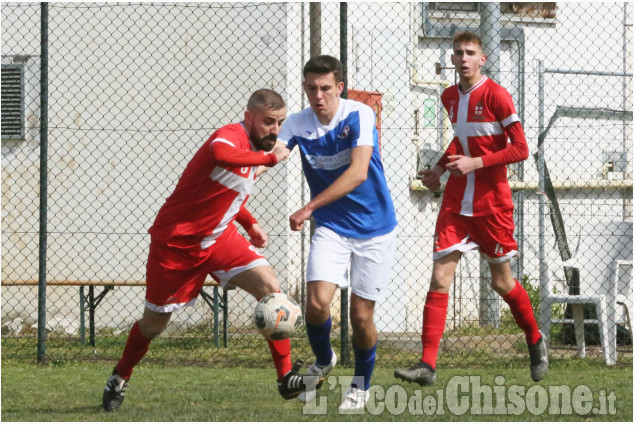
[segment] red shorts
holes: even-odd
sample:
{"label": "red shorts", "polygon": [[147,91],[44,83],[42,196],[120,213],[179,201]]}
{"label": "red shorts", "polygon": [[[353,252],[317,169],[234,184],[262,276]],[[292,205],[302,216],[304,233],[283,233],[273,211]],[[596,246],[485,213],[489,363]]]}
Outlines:
{"label": "red shorts", "polygon": [[242,272],[261,265],[269,265],[266,259],[243,236],[239,234],[235,226],[231,225],[209,248],[201,249],[200,240],[193,240],[187,237],[181,238],[173,238],[168,243],[152,239],[147,265],[146,284],[146,307],[153,311],[164,313],[176,311],[184,306],[193,305],[195,300],[202,288],[207,276],[210,275],[224,287],[232,277]]}
{"label": "red shorts", "polygon": [[518,253],[518,247],[513,235],[514,231],[513,208],[495,213],[490,215],[471,217],[445,211],[441,211],[437,220],[434,239],[433,261],[455,251],[465,252],[478,248],[482,256],[490,263],[502,263],[508,261]]}

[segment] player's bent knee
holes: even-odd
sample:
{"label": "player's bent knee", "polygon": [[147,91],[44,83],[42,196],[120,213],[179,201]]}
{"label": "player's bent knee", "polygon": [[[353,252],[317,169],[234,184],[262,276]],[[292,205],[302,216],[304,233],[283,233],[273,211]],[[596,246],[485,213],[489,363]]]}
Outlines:
{"label": "player's bent knee", "polygon": [[447,280],[448,279],[439,279],[433,278],[430,283],[430,287],[429,290],[433,292],[448,293],[451,285],[451,279]]}
{"label": "player's bent knee", "polygon": [[307,302],[307,310],[318,312],[328,312],[330,307],[331,301],[323,297],[315,296],[309,296]]}
{"label": "player's bent knee", "polygon": [[251,268],[236,275],[227,282],[246,291],[258,299],[259,299],[271,293],[279,292],[280,286],[276,276],[270,265]]}
{"label": "player's bent knee", "polygon": [[166,318],[160,317],[145,317],[139,321],[139,329],[145,338],[152,339],[159,335],[166,327],[169,320],[169,314]]}
{"label": "player's bent knee", "polygon": [[454,273],[448,273],[443,270],[434,270],[432,278],[430,282],[430,290],[436,292],[441,292],[445,293],[449,291],[452,281]]}
{"label": "player's bent knee", "polygon": [[323,322],[328,319],[330,312],[329,308],[329,304],[324,304],[314,299],[315,300],[309,300],[306,307],[306,321],[313,324],[318,324]]}
{"label": "player's bent knee", "polygon": [[279,292],[280,291],[280,287],[279,282],[275,278],[275,276],[273,280],[268,280],[264,281],[262,286],[263,290],[266,294],[275,293]]}
{"label": "player's bent knee", "polygon": [[502,279],[498,280],[496,279],[492,279],[491,286],[498,294],[503,295],[504,295],[511,291],[515,286],[515,281],[511,280],[512,281],[507,281]]}
{"label": "player's bent knee", "polygon": [[317,300],[313,299],[308,302],[307,306],[307,310],[312,312],[319,313],[329,312],[329,304],[323,303]]}

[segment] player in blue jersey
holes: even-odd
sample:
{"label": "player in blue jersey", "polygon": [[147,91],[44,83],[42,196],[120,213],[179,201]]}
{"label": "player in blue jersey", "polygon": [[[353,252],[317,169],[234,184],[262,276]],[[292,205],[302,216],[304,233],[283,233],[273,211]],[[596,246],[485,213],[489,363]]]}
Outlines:
{"label": "player in blue jersey", "polygon": [[[311,107],[288,117],[278,137],[291,150],[297,146],[300,152],[304,172],[311,191],[311,201],[290,216],[290,229],[297,232],[312,215],[317,225],[313,236],[307,265],[308,299],[306,313],[307,334],[316,359],[307,374],[325,377],[333,368],[338,360],[330,345],[331,320],[330,306],[337,287],[344,288],[350,284],[352,294],[350,301],[350,318],[353,330],[353,345],[355,360],[355,378],[340,407],[341,412],[363,409],[369,397],[368,391],[375,362],[377,335],[373,319],[375,303],[383,298],[384,291],[390,279],[397,221],[391,197],[387,185],[380,156],[374,111],[368,106],[358,102],[339,98],[344,88],[342,65],[336,58],[328,56],[315,56],[308,61],[303,70],[304,81],[303,86]],[[315,391],[307,391],[299,396],[301,401],[308,401],[316,397]]]}

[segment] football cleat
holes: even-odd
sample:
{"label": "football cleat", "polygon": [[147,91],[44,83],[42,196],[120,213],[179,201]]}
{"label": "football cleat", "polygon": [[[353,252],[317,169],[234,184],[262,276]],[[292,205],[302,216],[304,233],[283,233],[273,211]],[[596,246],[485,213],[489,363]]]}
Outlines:
{"label": "football cleat", "polygon": [[322,385],[324,378],[313,376],[302,375],[298,373],[303,365],[303,360],[296,360],[292,368],[282,379],[277,382],[279,392],[283,398],[288,400],[296,397],[300,394],[304,392],[309,388],[313,387],[318,388]]}
{"label": "football cleat", "polygon": [[129,379],[125,379],[118,375],[116,370],[113,370],[112,375],[108,378],[102,399],[102,403],[104,410],[109,412],[116,411],[121,406],[128,385]]}
{"label": "football cleat", "polygon": [[370,397],[369,390],[362,390],[356,387],[351,387],[347,391],[339,408],[339,413],[344,414],[362,411]]}
{"label": "football cleat", "polygon": [[546,375],[548,371],[548,354],[546,344],[544,339],[544,335],[540,331],[541,337],[536,343],[529,345],[529,351],[531,363],[530,368],[532,380],[535,382],[542,380]]}
{"label": "football cleat", "polygon": [[[306,376],[316,376],[323,379],[331,372],[337,363],[337,357],[334,351],[332,351],[332,356],[331,361],[328,365],[324,366],[320,366],[315,363],[309,367]],[[310,389],[301,393],[297,398],[302,402],[308,402],[313,400],[316,398],[317,390],[321,387],[321,382],[319,382],[315,389]]]}
{"label": "football cleat", "polygon": [[436,373],[434,369],[426,363],[420,360],[419,363],[407,369],[403,368],[394,370],[394,377],[412,383],[417,383],[421,386],[434,384],[436,380]]}

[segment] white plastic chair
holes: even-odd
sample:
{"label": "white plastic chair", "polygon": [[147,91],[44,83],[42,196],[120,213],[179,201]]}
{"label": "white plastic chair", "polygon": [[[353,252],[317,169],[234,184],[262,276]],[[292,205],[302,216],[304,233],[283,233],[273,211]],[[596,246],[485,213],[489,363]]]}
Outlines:
{"label": "white plastic chair", "polygon": [[[548,266],[548,285],[540,304],[540,327],[549,342],[551,323],[559,321],[551,318],[552,303],[566,303],[572,305],[575,334],[579,357],[585,358],[584,323],[598,323],[601,343],[604,359],[607,365],[614,365],[617,360],[617,323],[626,323],[632,335],[632,321],[633,307],[632,294],[633,222],[621,220],[593,220],[582,224],[582,231],[573,257],[560,265],[579,269],[580,285],[580,295],[553,294],[550,281],[551,271]],[[583,311],[586,304],[595,305],[597,319],[584,320]],[[618,315],[619,305],[623,308],[622,314]]]}

